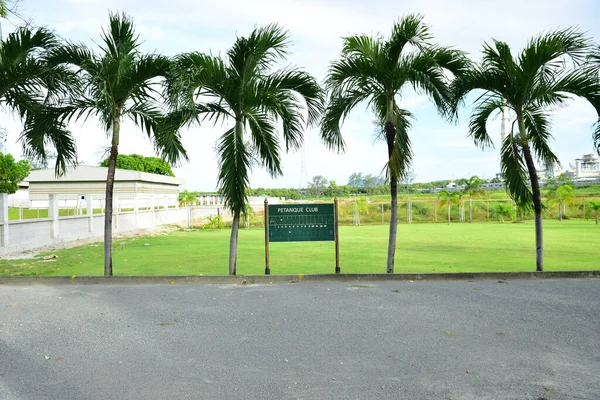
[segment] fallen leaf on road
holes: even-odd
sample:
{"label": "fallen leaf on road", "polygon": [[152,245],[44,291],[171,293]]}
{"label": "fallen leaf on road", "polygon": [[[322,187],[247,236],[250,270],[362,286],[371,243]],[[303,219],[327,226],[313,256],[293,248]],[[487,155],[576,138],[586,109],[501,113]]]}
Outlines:
{"label": "fallen leaf on road", "polygon": [[46,355],[44,356],[45,360],[49,360],[52,358],[47,355]]}

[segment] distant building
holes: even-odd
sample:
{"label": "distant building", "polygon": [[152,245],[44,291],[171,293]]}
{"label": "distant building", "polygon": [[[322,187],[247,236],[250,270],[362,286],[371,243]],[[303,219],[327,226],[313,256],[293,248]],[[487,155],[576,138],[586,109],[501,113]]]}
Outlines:
{"label": "distant building", "polygon": [[575,160],[575,164],[569,163],[570,169],[566,170],[559,168],[557,164],[551,165],[545,169],[538,172],[541,178],[547,178],[556,177],[564,174],[576,183],[600,183],[600,157],[596,154],[593,153],[589,154],[585,154]]}
{"label": "distant building", "polygon": [[[87,196],[93,199],[93,207],[103,207],[106,187],[106,181],[108,168],[102,167],[80,165],[67,171],[65,175],[56,178],[54,169],[33,170],[26,179],[28,183],[28,201],[24,201],[24,193],[20,193],[20,206],[27,208],[47,208],[49,195],[56,195],[59,201],[59,207],[82,207]],[[143,207],[149,207],[153,204],[157,206],[178,206],[179,187],[183,182],[180,178],[129,170],[117,169],[115,173],[114,194],[115,203],[120,207],[134,208]]]}

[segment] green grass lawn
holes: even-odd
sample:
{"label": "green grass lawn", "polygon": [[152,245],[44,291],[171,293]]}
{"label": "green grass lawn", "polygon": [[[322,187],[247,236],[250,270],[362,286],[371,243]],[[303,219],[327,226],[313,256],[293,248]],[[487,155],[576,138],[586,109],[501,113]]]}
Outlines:
{"label": "green grass lawn", "polygon": [[[534,227],[532,222],[514,223],[435,224],[399,225],[396,258],[396,272],[427,273],[455,272],[530,271],[535,270]],[[176,231],[158,236],[128,238],[114,241],[114,274],[119,275],[227,275],[229,230]],[[566,221],[544,221],[545,247],[545,270],[591,270],[600,268],[600,227],[590,220],[570,220]],[[59,257],[49,262],[40,256],[30,259],[0,261],[0,275],[103,275],[102,247],[101,243],[52,252]],[[385,273],[388,226],[340,226],[341,271],[347,273]],[[299,243],[274,243],[270,244],[271,274],[294,274],[333,273],[335,266],[334,242],[303,242]],[[264,274],[264,230],[257,228],[240,231],[237,274]]]}

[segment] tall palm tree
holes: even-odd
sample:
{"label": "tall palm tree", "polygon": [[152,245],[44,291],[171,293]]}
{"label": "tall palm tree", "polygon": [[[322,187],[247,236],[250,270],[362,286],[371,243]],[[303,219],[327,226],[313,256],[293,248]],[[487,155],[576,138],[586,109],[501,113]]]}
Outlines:
{"label": "tall palm tree", "polygon": [[486,194],[486,191],[482,187],[482,182],[480,178],[476,175],[470,177],[466,182],[463,191],[463,193],[469,196],[469,223],[472,223],[472,216],[473,212],[472,205],[472,201],[474,197],[482,196]]}
{"label": "tall palm tree", "polygon": [[247,191],[249,187],[249,172],[255,160],[274,177],[282,174],[280,153],[282,144],[277,131],[278,123],[282,128],[282,135],[286,150],[298,149],[303,141],[303,131],[306,125],[313,125],[317,123],[322,112],[323,94],[315,79],[308,74],[296,68],[273,69],[275,63],[286,58],[289,34],[276,24],[254,29],[248,37],[239,37],[227,52],[225,61],[219,57],[196,53],[184,54],[178,58],[177,67],[182,77],[173,90],[175,99],[183,86],[188,96],[177,100],[184,114],[191,115],[184,110],[194,110],[197,121],[207,119],[215,123],[222,121],[229,126],[220,138],[217,147],[220,158],[220,169],[218,177],[218,187],[233,215],[233,221],[230,241],[229,274],[236,275],[238,233],[241,215],[247,211]]}
{"label": "tall palm tree", "polygon": [[109,17],[109,29],[103,32],[100,52],[96,53],[81,44],[68,43],[52,51],[51,62],[57,65],[65,65],[75,68],[82,86],[81,95],[73,99],[61,109],[63,121],[82,118],[86,119],[93,115],[99,119],[111,141],[106,188],[106,202],[104,240],[104,276],[112,276],[112,227],[114,179],[121,132],[121,124],[124,119],[128,119],[147,134],[154,144],[156,152],[173,165],[188,157],[181,142],[178,130],[179,126],[161,113],[160,105],[156,101],[159,96],[163,78],[170,74],[171,63],[168,58],[158,55],[141,53],[139,49],[140,43],[138,36],[134,32],[133,21],[124,14],[115,14],[111,13]]}
{"label": "tall palm tree", "polygon": [[391,213],[387,260],[387,273],[393,273],[398,219],[398,203],[397,199],[398,183],[408,173],[412,159],[412,151],[408,132],[411,126],[411,113],[399,107],[402,91],[408,86],[427,95],[442,115],[448,115],[451,96],[449,74],[459,74],[467,69],[468,63],[462,52],[433,44],[430,30],[419,15],[407,15],[394,24],[389,38],[356,35],[344,38],[341,58],[331,64],[326,84],[330,97],[321,128],[321,135],[327,142],[343,148],[340,125],[349,112],[359,104],[364,103],[372,107],[387,145],[386,168],[391,190]]}
{"label": "tall palm tree", "polygon": [[74,139],[64,125],[57,120],[57,114],[50,108],[77,87],[73,72],[60,66],[51,65],[48,61],[48,53],[61,44],[52,32],[44,28],[29,29],[23,26],[7,36],[0,44],[0,105],[19,116],[25,125],[20,138],[26,158],[36,162],[43,162],[53,146],[56,151],[56,174],[64,172],[68,165],[76,162],[76,148]]}
{"label": "tall palm tree", "polygon": [[536,158],[544,164],[558,163],[558,159],[548,144],[551,138],[549,112],[561,106],[573,95],[587,99],[600,115],[600,84],[591,67],[581,65],[590,51],[591,41],[582,34],[573,29],[564,29],[540,35],[532,39],[518,55],[514,56],[506,43],[494,39],[493,44],[484,44],[482,63],[455,81],[454,86],[457,104],[470,92],[477,89],[484,91],[477,101],[469,125],[470,135],[476,145],[486,148],[494,145],[486,129],[486,123],[490,115],[501,108],[504,100],[516,117],[513,121],[511,132],[502,144],[501,157],[501,167],[511,196],[518,205],[534,209],[536,238],[536,271],[543,271],[542,205],[539,181],[535,162]]}

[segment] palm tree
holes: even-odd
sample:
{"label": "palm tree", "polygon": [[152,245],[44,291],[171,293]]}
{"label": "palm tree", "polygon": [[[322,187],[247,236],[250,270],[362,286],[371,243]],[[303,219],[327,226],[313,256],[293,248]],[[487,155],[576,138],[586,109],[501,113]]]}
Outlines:
{"label": "palm tree", "polygon": [[387,160],[386,167],[391,193],[391,213],[387,260],[387,273],[393,273],[396,244],[398,213],[397,193],[399,180],[405,177],[409,171],[412,159],[411,143],[408,135],[411,113],[399,107],[402,90],[408,86],[426,94],[434,103],[441,115],[448,115],[451,97],[449,73],[458,75],[467,69],[468,63],[462,52],[431,43],[432,35],[420,15],[408,15],[395,23],[388,39],[358,35],[344,38],[341,58],[331,64],[326,83],[330,98],[321,127],[321,135],[328,142],[342,149],[344,144],[340,132],[340,124],[353,108],[360,103],[365,103],[373,108],[383,137],[387,145]]}
{"label": "palm tree", "polygon": [[494,40],[493,45],[484,44],[482,64],[455,80],[454,87],[457,104],[470,92],[477,89],[484,91],[477,101],[469,125],[470,134],[476,145],[486,148],[494,145],[486,129],[486,122],[491,114],[502,108],[504,100],[516,117],[513,123],[511,133],[502,144],[501,157],[501,168],[507,182],[508,191],[515,202],[521,206],[534,209],[536,238],[536,271],[543,271],[542,205],[539,180],[536,170],[535,158],[545,164],[558,163],[558,159],[551,149],[548,142],[551,138],[549,112],[565,103],[573,95],[587,99],[600,115],[600,84],[591,67],[580,65],[590,50],[591,41],[574,29],[566,29],[539,35],[531,40],[518,56],[514,57],[506,43]]}
{"label": "palm tree", "polygon": [[57,115],[51,108],[64,96],[68,95],[77,86],[73,73],[66,68],[52,65],[48,62],[48,54],[60,44],[55,35],[45,28],[30,29],[24,26],[13,32],[0,42],[0,104],[19,116],[25,125],[20,138],[25,156],[34,162],[44,164],[51,150],[48,145],[56,150],[56,174],[64,173],[68,165],[76,162],[76,148],[74,139],[64,125],[56,119]]}
{"label": "palm tree", "polygon": [[180,205],[183,204],[185,208],[186,207],[191,206],[189,207],[196,205],[198,201],[197,198],[197,192],[190,192],[186,190],[182,191],[179,196]]}
{"label": "palm tree", "polygon": [[481,179],[476,175],[470,177],[466,182],[463,191],[465,194],[469,196],[469,223],[472,223],[472,201],[474,197],[482,196],[486,194],[485,190],[481,188],[482,184]]}
{"label": "palm tree", "polygon": [[57,65],[64,65],[76,68],[82,87],[82,93],[61,109],[63,120],[68,121],[72,119],[87,118],[92,115],[98,117],[111,141],[106,188],[106,205],[104,235],[104,276],[112,276],[112,227],[114,178],[121,132],[121,124],[124,119],[130,119],[153,140],[156,152],[173,165],[188,157],[180,141],[179,126],[161,114],[160,107],[156,102],[162,79],[170,73],[171,61],[164,56],[142,54],[139,49],[140,43],[138,36],[134,32],[133,21],[124,14],[115,14],[111,13],[109,17],[109,30],[103,32],[101,50],[99,54],[92,51],[82,44],[69,43],[52,51],[51,62]]}
{"label": "palm tree", "polygon": [[[451,219],[451,206],[454,204],[459,204],[462,200],[462,193],[459,191],[454,191],[442,190],[438,195],[438,199],[440,199],[440,207],[447,205],[448,217],[448,225],[450,225]],[[460,214],[460,208],[459,211]]]}
{"label": "palm tree", "polygon": [[[197,53],[184,54],[178,58],[177,67],[182,77],[173,90],[176,99],[181,88],[185,88],[187,96],[177,99],[182,110],[195,110],[194,117],[198,119],[207,119],[216,123],[220,121],[230,124],[219,140],[217,150],[220,156],[220,169],[218,179],[218,187],[233,215],[230,243],[229,274],[236,275],[238,233],[241,215],[247,211],[247,191],[249,187],[249,171],[255,159],[274,177],[282,174],[280,153],[281,143],[277,133],[277,124],[280,123],[286,150],[297,149],[302,145],[304,126],[317,124],[321,114],[323,98],[322,91],[314,78],[297,68],[288,68],[272,71],[275,62],[286,58],[289,34],[275,24],[264,27],[254,29],[249,36],[238,38],[232,48],[228,50],[226,59]],[[207,102],[193,104],[200,97]]]}
{"label": "palm tree", "polygon": [[558,203],[559,207],[559,219],[561,222],[566,214],[566,204],[574,204],[575,198],[576,198],[574,190],[572,186],[566,184],[557,187],[550,193],[549,197],[550,203]]}
{"label": "palm tree", "polygon": [[596,201],[592,200],[590,201],[589,201],[591,208],[589,208],[593,211],[595,211],[595,220],[597,225],[598,225],[600,208],[600,201]]}

